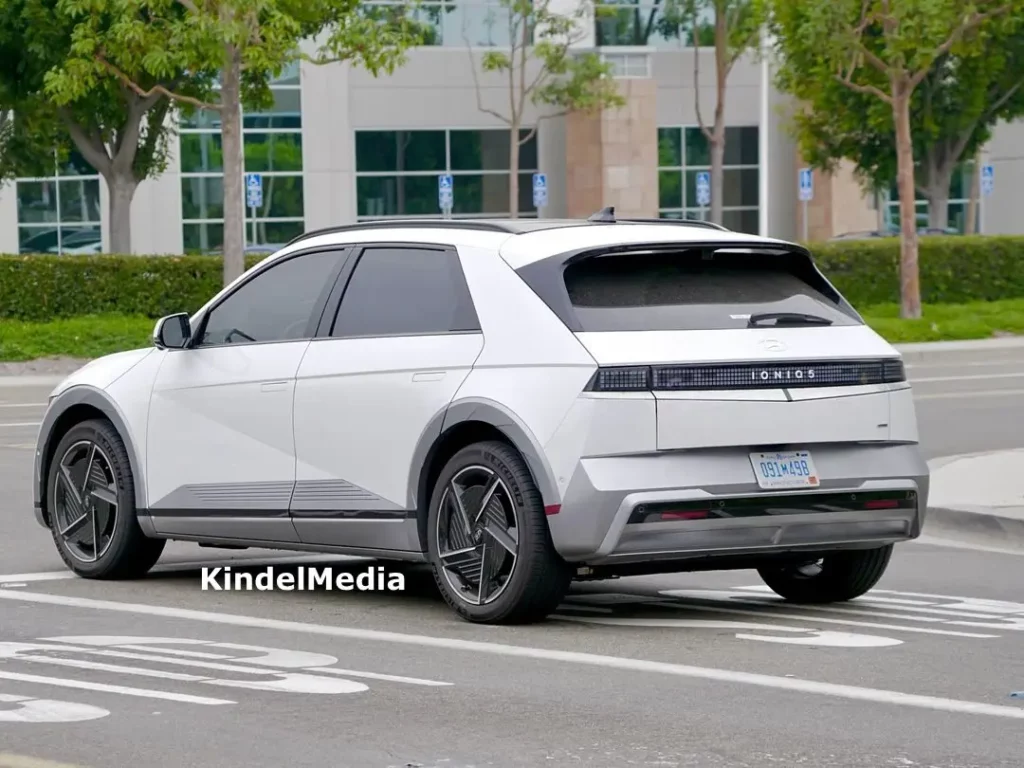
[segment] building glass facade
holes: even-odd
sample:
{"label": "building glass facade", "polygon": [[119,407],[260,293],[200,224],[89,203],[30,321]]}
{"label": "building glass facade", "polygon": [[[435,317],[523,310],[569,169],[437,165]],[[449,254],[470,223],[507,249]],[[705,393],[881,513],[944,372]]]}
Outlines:
{"label": "building glass facade", "polygon": [[[962,234],[966,232],[967,216],[974,163],[970,161],[962,164],[954,171],[951,181],[948,205],[948,228]],[[899,228],[899,198],[895,181],[888,192],[885,213],[886,227],[896,232]],[[929,228],[929,204],[918,190],[915,202],[918,228]],[[981,212],[984,205],[984,197],[979,197],[975,222],[975,233],[980,232]]]}
{"label": "building glass facade", "polygon": [[20,253],[94,254],[102,251],[100,184],[98,173],[76,152],[71,152],[67,162],[59,164],[55,155],[52,175],[17,179],[15,184],[18,230],[18,248]]}
{"label": "building glass facade", "polygon": [[[710,146],[700,127],[692,126],[662,127],[658,129],[659,181],[659,214],[661,218],[701,219],[707,215],[697,203],[696,178],[699,171],[710,171]],[[759,130],[757,126],[726,127],[726,140],[723,187],[723,225],[732,230],[757,235],[759,227]]]}
{"label": "building glass facade", "polygon": [[[450,173],[453,177],[454,217],[507,216],[509,212],[510,137],[507,129],[390,130],[355,131],[357,218],[361,220],[395,217],[438,216],[440,212],[438,197],[438,175]],[[537,216],[532,199],[532,174],[538,171],[537,139],[536,134],[520,147],[519,170],[519,215]],[[520,135],[525,136],[530,130],[524,129]]]}
{"label": "building glass facade", "polygon": [[[262,176],[263,204],[254,211],[246,207],[246,244],[283,244],[304,231],[303,167],[301,96],[299,70],[296,64],[272,83],[273,105],[261,111],[242,110],[245,173],[258,173]],[[196,111],[182,116],[179,132],[183,241],[186,253],[216,252],[223,247],[224,194],[223,189],[223,157],[219,114],[214,111]]]}

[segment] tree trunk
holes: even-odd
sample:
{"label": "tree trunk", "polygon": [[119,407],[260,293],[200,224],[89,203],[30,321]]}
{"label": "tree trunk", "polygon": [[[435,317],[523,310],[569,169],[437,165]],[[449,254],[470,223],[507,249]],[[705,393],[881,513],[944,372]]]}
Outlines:
{"label": "tree trunk", "polygon": [[509,165],[510,169],[509,188],[509,197],[510,195],[509,208],[510,218],[517,219],[519,211],[519,202],[518,198],[519,190],[519,175],[518,171],[519,167],[520,148],[519,139],[519,128],[518,124],[512,124],[510,131],[510,156]]}
{"label": "tree trunk", "polygon": [[969,190],[969,195],[964,232],[966,234],[972,235],[976,233],[978,229],[978,204],[980,196],[980,185],[982,158],[980,150],[974,159]]}
{"label": "tree trunk", "polygon": [[718,122],[719,118],[716,109],[716,125],[713,133],[715,137],[710,143],[710,157],[711,161],[710,176],[711,196],[710,221],[717,224],[723,224],[723,208],[724,161],[725,147],[724,125],[719,126]]}
{"label": "tree trunk", "polygon": [[892,92],[893,96],[892,104],[896,129],[897,177],[899,199],[901,239],[900,268],[901,318],[921,318],[921,306],[918,259],[918,243],[915,198],[916,189],[910,115],[910,102],[911,90],[906,81],[894,80]]}
{"label": "tree trunk", "polygon": [[710,220],[714,223],[721,225],[723,217],[723,203],[724,159],[726,142],[725,119],[725,107],[729,50],[727,9],[724,3],[715,2],[715,48],[716,70],[716,100],[712,133],[713,137],[710,143],[711,167],[710,171],[711,187],[711,199]]}
{"label": "tree trunk", "polygon": [[949,162],[930,163],[927,169],[927,175],[924,193],[928,203],[929,227],[935,229],[946,229],[949,225],[949,192],[955,165]]}
{"label": "tree trunk", "polygon": [[224,220],[223,245],[223,277],[225,286],[237,278],[245,271],[244,250],[244,229],[245,225],[243,179],[244,172],[240,99],[241,64],[239,52],[235,46],[227,44],[224,50],[224,66],[221,75],[221,122],[223,162]]}
{"label": "tree trunk", "polygon": [[110,251],[115,254],[132,254],[131,214],[131,207],[134,195],[137,188],[137,182],[133,175],[126,176],[116,173],[111,173],[105,176],[108,189],[108,212],[110,232]]}

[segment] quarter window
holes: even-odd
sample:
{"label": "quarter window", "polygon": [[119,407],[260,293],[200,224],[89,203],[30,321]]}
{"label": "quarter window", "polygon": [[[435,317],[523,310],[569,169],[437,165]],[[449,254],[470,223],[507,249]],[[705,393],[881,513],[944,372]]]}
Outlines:
{"label": "quarter window", "polygon": [[418,335],[432,335],[480,329],[457,254],[448,250],[421,248],[381,248],[365,249],[348,284],[332,329],[332,337]]}
{"label": "quarter window", "polygon": [[332,287],[330,279],[340,257],[338,252],[327,251],[305,254],[287,259],[264,270],[245,283],[212,310],[207,320],[200,346],[297,340],[309,338],[309,328],[312,315],[322,298]]}

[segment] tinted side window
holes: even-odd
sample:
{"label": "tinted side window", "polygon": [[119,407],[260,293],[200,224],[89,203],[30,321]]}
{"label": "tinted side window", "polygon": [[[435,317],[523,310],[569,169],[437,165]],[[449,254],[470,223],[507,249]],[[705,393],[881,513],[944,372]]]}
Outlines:
{"label": "tinted side window", "polygon": [[408,247],[379,247],[364,250],[348,284],[332,329],[332,336],[337,337],[437,334],[480,329],[457,254],[448,250]]}
{"label": "tinted side window", "polygon": [[200,345],[205,346],[240,343],[296,340],[308,337],[308,327],[312,313],[323,293],[330,290],[330,278],[342,254],[336,251],[324,251],[290,258],[265,270],[244,284],[213,309],[209,316]]}

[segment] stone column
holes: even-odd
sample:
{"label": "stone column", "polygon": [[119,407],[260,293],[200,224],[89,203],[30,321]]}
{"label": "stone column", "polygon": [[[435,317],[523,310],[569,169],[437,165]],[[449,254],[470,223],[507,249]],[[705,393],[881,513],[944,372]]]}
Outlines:
{"label": "stone column", "polygon": [[593,114],[573,113],[566,118],[567,214],[573,218],[586,217],[606,206],[614,206],[618,217],[655,218],[658,214],[656,83],[653,78],[618,78],[619,89],[627,104],[619,109],[606,109]]}

